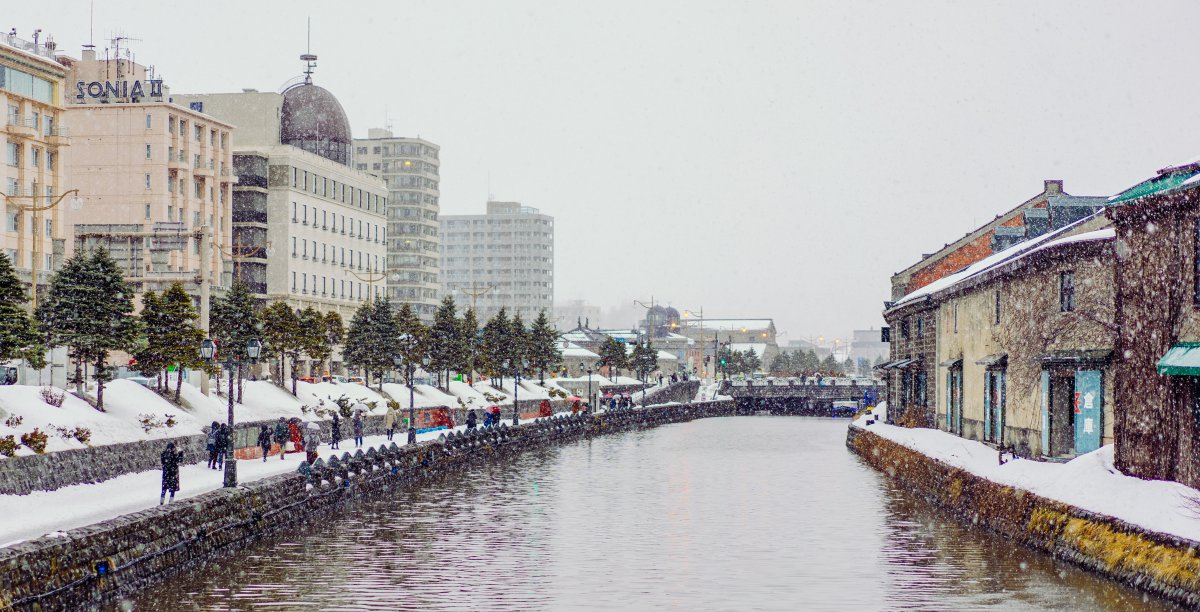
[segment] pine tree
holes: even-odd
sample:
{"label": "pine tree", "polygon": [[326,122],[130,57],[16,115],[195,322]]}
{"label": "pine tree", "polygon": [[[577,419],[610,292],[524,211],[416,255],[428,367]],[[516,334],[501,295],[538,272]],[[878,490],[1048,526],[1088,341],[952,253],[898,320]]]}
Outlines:
{"label": "pine tree", "polygon": [[450,371],[462,362],[465,349],[465,342],[457,317],[456,305],[452,296],[445,296],[435,314],[433,323],[429,330],[429,340],[428,349],[430,361],[430,367],[437,371],[439,379],[444,371],[447,385],[443,388],[448,388]]}
{"label": "pine tree", "polygon": [[503,385],[503,377],[505,373],[503,363],[509,352],[508,346],[509,340],[508,336],[510,327],[506,309],[502,306],[484,327],[480,353],[477,367],[489,377],[500,377],[499,384]]}
{"label": "pine tree", "polygon": [[558,346],[558,331],[551,323],[549,318],[543,309],[533,323],[529,331],[529,341],[530,347],[529,354],[530,366],[533,370],[538,371],[543,385],[546,372],[557,369],[562,360],[561,352]]}
{"label": "pine tree", "polygon": [[[229,292],[222,298],[213,299],[210,314],[210,335],[218,344],[220,354],[227,356],[231,355],[240,362],[247,360],[246,348],[250,340],[259,338],[261,323],[257,305],[246,283],[240,280],[235,280]],[[239,401],[241,401],[241,367],[237,371]],[[278,381],[282,384],[282,369]],[[265,351],[274,351],[270,347]],[[265,337],[262,343],[267,344]]]}
{"label": "pine tree", "polygon": [[324,314],[324,320],[325,340],[328,345],[332,349],[343,344],[345,335],[344,323],[340,314],[336,311],[330,311]]}
{"label": "pine tree", "polygon": [[161,331],[165,326],[164,308],[162,300],[157,293],[152,290],[147,290],[142,297],[142,308],[140,316],[145,333],[145,343],[134,354],[139,372],[147,376],[153,376],[156,380],[156,386],[159,393],[163,393],[164,372],[171,364],[167,356]]}
{"label": "pine tree", "polygon": [[657,351],[651,347],[648,342],[640,342],[635,345],[630,356],[630,366],[634,371],[638,373],[640,379],[644,382],[647,376],[657,368]]}
{"label": "pine tree", "polygon": [[298,318],[299,332],[299,341],[302,350],[311,360],[309,376],[320,376],[324,363],[332,353],[332,347],[327,341],[326,317],[311,305],[301,311]]}
{"label": "pine tree", "polygon": [[454,366],[460,372],[466,373],[473,383],[474,379],[474,370],[478,367],[477,364],[481,350],[481,337],[477,317],[473,308],[468,308],[459,322],[459,333],[463,348],[460,362]]}
{"label": "pine tree", "polygon": [[[204,333],[197,325],[199,314],[194,307],[192,299],[181,283],[176,282],[161,296],[162,318],[158,332],[161,338],[159,344],[169,365],[176,366],[177,375],[174,401],[179,403],[184,369],[204,366],[197,349],[204,338]],[[147,337],[151,332],[147,328]]]}
{"label": "pine tree", "polygon": [[116,350],[135,350],[140,336],[140,321],[132,315],[134,290],[123,278],[122,271],[106,250],[101,248],[90,254],[78,252],[53,276],[47,298],[38,306],[37,315],[52,344],[67,346],[70,355],[76,359],[76,384],[82,386],[82,363],[92,364],[97,385],[96,408],[102,412],[104,386],[113,376],[106,362],[110,352]]}
{"label": "pine tree", "polygon": [[373,306],[369,303],[363,303],[355,311],[345,335],[343,350],[343,360],[349,367],[358,368],[364,367],[371,361],[368,353],[370,349],[370,341],[369,336],[372,332],[371,325]]}
{"label": "pine tree", "polygon": [[36,323],[27,313],[23,305],[26,301],[25,291],[7,255],[0,253],[0,362],[5,362],[15,359],[23,359],[28,366],[38,369],[45,367],[45,349]]}
{"label": "pine tree", "polygon": [[619,375],[619,370],[625,367],[629,359],[625,344],[610,336],[601,343],[598,349],[599,358],[598,365],[604,367],[608,367],[610,378]]}
{"label": "pine tree", "polygon": [[762,363],[756,352],[751,349],[747,349],[743,354],[743,358],[742,360],[745,374],[750,375],[757,371],[762,367]]}
{"label": "pine tree", "polygon": [[772,374],[781,375],[786,375],[789,370],[789,363],[788,354],[786,351],[782,351],[774,356],[771,361],[769,369]]}
{"label": "pine tree", "polygon": [[839,373],[840,365],[831,352],[824,360],[822,360],[819,368],[823,375],[828,376],[835,376]]}
{"label": "pine tree", "polygon": [[278,355],[278,372],[275,380],[282,386],[288,358],[292,359],[291,375],[293,396],[297,393],[295,362],[302,348],[299,336],[299,319],[294,310],[284,301],[276,301],[263,310],[261,317],[262,323],[262,341],[266,350]]}
{"label": "pine tree", "polygon": [[507,374],[515,376],[519,374],[523,375],[522,362],[528,359],[530,352],[530,339],[529,334],[519,313],[517,313],[509,320],[508,329],[508,339],[506,357],[508,363]]}
{"label": "pine tree", "polygon": [[[423,359],[430,356],[430,343],[433,337],[430,329],[423,325],[412,309],[410,304],[405,301],[396,312],[394,323],[396,332],[395,351],[402,359],[406,366],[412,365],[417,366],[421,364]],[[405,367],[405,383],[411,386],[414,382],[412,376],[415,372],[415,367]]]}

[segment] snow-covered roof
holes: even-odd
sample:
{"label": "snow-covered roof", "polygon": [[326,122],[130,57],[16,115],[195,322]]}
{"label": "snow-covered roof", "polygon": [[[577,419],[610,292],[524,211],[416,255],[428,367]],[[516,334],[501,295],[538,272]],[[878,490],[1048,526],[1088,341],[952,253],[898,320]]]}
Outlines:
{"label": "snow-covered roof", "polygon": [[762,359],[766,348],[766,343],[733,343],[729,345],[731,350],[737,352],[744,352],[748,350],[753,351],[759,359]]}
{"label": "snow-covered roof", "polygon": [[657,353],[658,354],[657,359],[659,360],[663,360],[678,361],[678,358],[673,354],[666,351],[659,350]]}
{"label": "snow-covered roof", "polygon": [[578,358],[593,358],[598,359],[599,355],[570,341],[563,340],[558,343],[558,347],[563,357]]}
{"label": "snow-covered roof", "polygon": [[901,306],[951,288],[968,279],[1004,264],[1009,263],[1028,255],[1062,246],[1068,244],[1101,240],[1109,240],[1115,238],[1115,230],[1111,227],[1070,235],[1070,231],[1078,229],[1079,225],[1095,219],[1097,215],[1103,213],[1096,213],[1059,229],[1016,244],[1008,248],[993,254],[955,273],[937,280],[908,294],[896,301],[892,308]]}
{"label": "snow-covered roof", "polygon": [[703,328],[713,330],[731,331],[744,329],[749,330],[769,329],[773,324],[773,319],[765,318],[767,319],[703,319]]}

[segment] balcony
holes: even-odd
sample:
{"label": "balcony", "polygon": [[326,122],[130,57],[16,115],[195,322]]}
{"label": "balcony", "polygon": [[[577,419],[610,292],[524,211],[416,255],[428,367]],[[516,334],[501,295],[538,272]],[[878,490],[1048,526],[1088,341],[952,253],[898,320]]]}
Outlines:
{"label": "balcony", "polygon": [[38,134],[38,125],[34,118],[30,116],[17,114],[7,114],[6,132],[11,136],[23,138],[35,138]]}
{"label": "balcony", "polygon": [[69,128],[57,126],[49,126],[42,132],[48,145],[55,146],[70,146],[70,135]]}

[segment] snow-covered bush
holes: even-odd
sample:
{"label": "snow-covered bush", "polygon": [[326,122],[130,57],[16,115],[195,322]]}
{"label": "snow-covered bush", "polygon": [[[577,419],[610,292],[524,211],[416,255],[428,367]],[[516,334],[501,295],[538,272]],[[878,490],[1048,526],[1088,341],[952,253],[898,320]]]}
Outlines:
{"label": "snow-covered bush", "polygon": [[21,435],[21,443],[38,454],[44,453],[48,440],[48,435],[36,428],[32,431]]}
{"label": "snow-covered bush", "polygon": [[54,388],[50,386],[45,386],[40,389],[40,394],[44,402],[55,407],[61,407],[65,399],[65,392],[56,392]]}
{"label": "snow-covered bush", "polygon": [[141,413],[139,416],[139,421],[144,431],[148,433],[154,429],[165,427],[170,428],[174,427],[177,423],[173,415],[167,414],[161,417],[148,413]]}
{"label": "snow-covered bush", "polygon": [[88,444],[91,438],[91,430],[85,427],[63,427],[49,424],[49,428],[53,429],[63,440],[69,440],[74,439],[84,444]]}
{"label": "snow-covered bush", "polygon": [[11,457],[15,456],[16,450],[19,446],[13,435],[8,435],[0,438],[0,456]]}
{"label": "snow-covered bush", "polygon": [[23,417],[19,415],[10,415],[4,422],[5,426],[16,429],[15,428],[23,423]]}

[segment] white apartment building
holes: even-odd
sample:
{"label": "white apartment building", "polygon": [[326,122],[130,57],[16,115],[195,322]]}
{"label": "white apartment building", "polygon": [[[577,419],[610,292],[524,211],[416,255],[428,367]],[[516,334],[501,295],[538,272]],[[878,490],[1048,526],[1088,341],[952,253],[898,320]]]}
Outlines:
{"label": "white apartment building", "polygon": [[0,185],[4,208],[3,225],[0,229],[0,250],[8,256],[27,283],[35,269],[39,287],[47,286],[51,274],[61,263],[64,251],[62,215],[69,203],[39,212],[33,210],[53,203],[72,187],[61,158],[70,142],[62,123],[66,69],[54,59],[54,44],[24,40],[12,34],[0,34],[0,107],[3,111],[3,162],[0,166]]}
{"label": "white apartment building", "polygon": [[392,301],[412,303],[415,312],[424,319],[431,320],[439,302],[439,216],[440,146],[420,138],[396,137],[388,130],[372,128],[368,132],[368,139],[354,139],[354,168],[382,178],[389,191],[387,212],[388,220],[387,291]]}
{"label": "white apartment building", "polygon": [[462,304],[474,305],[481,324],[504,306],[511,315],[517,313],[528,322],[544,310],[552,317],[554,294],[554,217],[542,214],[539,210],[516,202],[488,201],[486,215],[441,215],[440,222],[442,284],[444,291]]}

